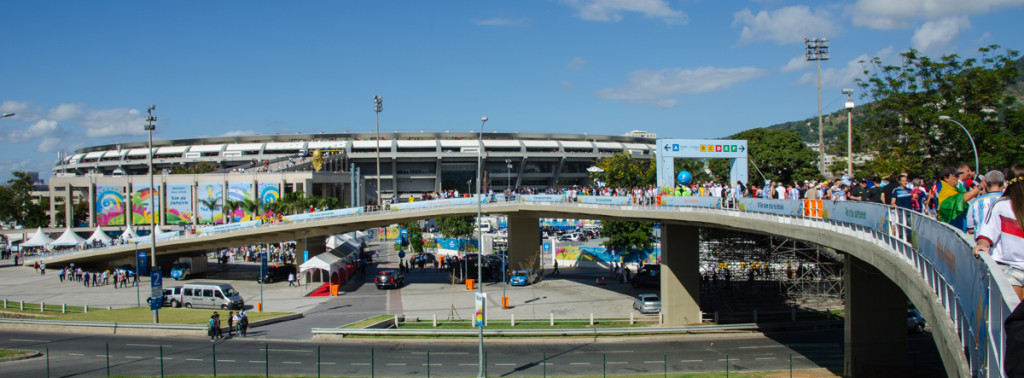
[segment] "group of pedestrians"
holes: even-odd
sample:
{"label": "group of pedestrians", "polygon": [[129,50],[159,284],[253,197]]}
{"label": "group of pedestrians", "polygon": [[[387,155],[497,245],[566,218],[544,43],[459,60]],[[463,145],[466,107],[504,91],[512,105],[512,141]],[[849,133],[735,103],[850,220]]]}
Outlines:
{"label": "group of pedestrians", "polygon": [[80,282],[86,287],[94,287],[110,285],[112,279],[114,289],[127,287],[130,280],[132,286],[138,286],[138,277],[134,274],[130,276],[126,271],[120,270],[111,271],[107,270],[100,272],[91,272],[81,269],[81,267],[76,268],[72,265],[58,270],[58,275],[60,282]]}
{"label": "group of pedestrians", "polygon": [[[246,310],[242,309],[237,312],[230,311],[227,317],[228,328],[228,336],[233,337],[236,332],[242,337],[246,337],[249,326],[249,322]],[[211,316],[208,322],[208,334],[211,338],[211,342],[224,338],[220,314],[215,311]]]}

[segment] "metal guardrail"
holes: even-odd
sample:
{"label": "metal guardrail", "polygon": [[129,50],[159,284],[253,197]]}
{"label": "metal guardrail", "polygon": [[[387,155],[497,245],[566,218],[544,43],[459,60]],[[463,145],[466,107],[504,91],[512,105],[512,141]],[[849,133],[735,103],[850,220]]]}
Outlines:
{"label": "metal guardrail", "polygon": [[206,325],[180,324],[144,323],[99,322],[87,321],[72,321],[50,320],[28,319],[10,319],[2,318],[0,323],[30,325],[63,326],[75,327],[116,328],[151,329],[172,330],[202,331],[206,330]]}
{"label": "metal guardrail", "polygon": [[[484,329],[484,336],[566,336],[621,335],[664,334],[706,332],[735,331],[753,331],[770,328],[789,327],[797,326],[802,327],[833,326],[844,322],[834,321],[823,321],[792,323],[771,323],[767,324],[747,323],[723,325],[708,325],[673,327],[646,328],[642,327],[624,328],[590,328],[568,329]],[[312,328],[312,334],[317,335],[333,335],[390,336],[394,337],[405,336],[478,336],[479,329],[403,329],[399,328],[367,329]]]}

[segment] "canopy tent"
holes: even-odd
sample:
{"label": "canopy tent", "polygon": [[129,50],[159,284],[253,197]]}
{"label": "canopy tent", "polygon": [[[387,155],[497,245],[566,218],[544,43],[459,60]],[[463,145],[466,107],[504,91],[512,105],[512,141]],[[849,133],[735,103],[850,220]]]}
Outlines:
{"label": "canopy tent", "polygon": [[80,245],[86,241],[78,235],[68,227],[62,235],[56,240],[51,243],[52,246],[76,246]]}
{"label": "canopy tent", "polygon": [[86,239],[86,243],[92,243],[97,241],[104,245],[111,245],[112,240],[105,232],[104,233],[99,225],[96,229],[88,239]]}
{"label": "canopy tent", "polygon": [[[347,281],[352,272],[351,266],[355,264],[354,256],[358,256],[347,247],[351,243],[344,243],[341,247],[335,248],[325,253],[315,256],[299,266],[299,270],[300,274],[307,274],[307,282],[311,281],[308,275],[315,271],[320,273],[318,281],[323,282],[323,273],[327,273],[328,277],[333,284],[341,284]],[[358,247],[353,251],[358,252]]]}
{"label": "canopy tent", "polygon": [[41,227],[39,227],[34,235],[27,241],[21,244],[22,247],[43,247],[51,244],[54,240],[41,230]]}
{"label": "canopy tent", "polygon": [[119,239],[126,242],[139,237],[130,226],[119,236]]}

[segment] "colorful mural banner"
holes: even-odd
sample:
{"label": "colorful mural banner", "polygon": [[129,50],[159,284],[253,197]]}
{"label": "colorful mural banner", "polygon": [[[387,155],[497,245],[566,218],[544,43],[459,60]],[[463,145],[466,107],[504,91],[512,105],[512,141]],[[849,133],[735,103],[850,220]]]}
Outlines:
{"label": "colorful mural banner", "polygon": [[170,183],[166,185],[167,194],[166,211],[164,215],[167,224],[191,224],[193,219],[193,209],[192,194],[193,188],[192,184],[180,183]]}
{"label": "colorful mural banner", "polygon": [[713,197],[689,196],[661,196],[661,205],[665,206],[688,207],[720,208],[721,208],[722,204],[721,198]]}
{"label": "colorful mural banner", "polygon": [[588,204],[622,205],[630,205],[632,197],[627,196],[578,196],[578,202]]}
{"label": "colorful mural banner", "polygon": [[259,199],[261,204],[269,204],[275,202],[280,199],[281,195],[278,187],[278,183],[274,182],[259,182],[258,187]]}
{"label": "colorful mural banner", "polygon": [[[251,182],[228,182],[228,201],[243,201],[246,199],[253,199],[252,190],[253,190],[253,186]],[[238,208],[228,215],[231,222],[246,221],[253,215],[248,213],[242,208]]]}
{"label": "colorful mural banner", "polygon": [[740,198],[738,206],[740,210],[747,211],[776,214],[790,216],[802,216],[803,206],[803,201],[799,200],[779,200],[751,198]]}
{"label": "colorful mural banner", "polygon": [[556,244],[555,259],[565,261],[598,262],[609,263],[613,262],[620,263],[634,263],[642,265],[655,264],[659,264],[660,260],[660,248],[653,248],[649,250],[644,250],[632,249],[620,253],[619,251],[610,251],[603,247],[564,246]]}
{"label": "colorful mural banner", "polygon": [[[197,211],[196,216],[199,224],[210,224],[223,223],[223,183],[217,182],[200,182],[198,186],[196,194],[197,202]],[[212,208],[207,205],[214,205]]]}
{"label": "colorful mural banner", "polygon": [[522,195],[521,200],[525,202],[565,202],[565,195]]}
{"label": "colorful mural banner", "polygon": [[121,185],[96,185],[95,193],[96,197],[95,212],[96,210],[96,223],[100,226],[124,226],[126,218],[125,215],[124,187]]}
{"label": "colorful mural banner", "polygon": [[[161,207],[161,200],[159,190],[150,190],[150,184],[132,184],[131,208],[132,210],[132,225],[148,225],[155,214],[157,218],[153,220],[158,224],[160,224],[159,216]],[[151,204],[151,195],[154,197]],[[152,203],[156,207],[151,207]]]}

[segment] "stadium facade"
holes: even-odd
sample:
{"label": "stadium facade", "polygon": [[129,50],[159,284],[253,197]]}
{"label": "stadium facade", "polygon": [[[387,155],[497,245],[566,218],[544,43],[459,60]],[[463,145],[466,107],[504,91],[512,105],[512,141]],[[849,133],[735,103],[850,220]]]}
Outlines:
{"label": "stadium facade", "polygon": [[[654,158],[655,135],[635,131],[623,136],[577,134],[484,132],[480,143],[480,135],[472,132],[403,132],[381,133],[379,143],[375,133],[266,135],[153,141],[153,158],[156,191],[150,191],[148,168],[150,150],[147,142],[95,146],[77,150],[74,154],[61,157],[55,166],[49,184],[51,227],[56,225],[56,206],[65,206],[66,224],[71,224],[72,204],[86,200],[89,205],[88,223],[74,226],[102,226],[149,225],[149,195],[156,195],[156,209],[161,225],[167,226],[221,223],[226,218],[240,220],[252,215],[241,213],[225,215],[221,207],[230,200],[254,199],[267,204],[288,193],[301,191],[309,195],[336,197],[348,203],[376,204],[378,176],[382,199],[403,201],[429,193],[454,190],[464,193],[474,191],[478,152],[483,154],[484,191],[526,187],[540,189],[591,184],[588,170],[598,159],[624,152],[641,159]],[[173,174],[200,164],[214,167],[216,171],[200,174]],[[377,174],[378,155],[381,170]]]}

